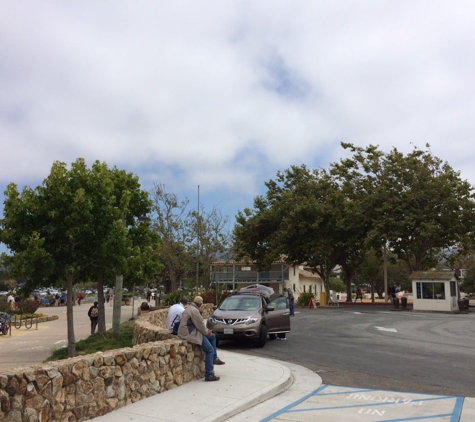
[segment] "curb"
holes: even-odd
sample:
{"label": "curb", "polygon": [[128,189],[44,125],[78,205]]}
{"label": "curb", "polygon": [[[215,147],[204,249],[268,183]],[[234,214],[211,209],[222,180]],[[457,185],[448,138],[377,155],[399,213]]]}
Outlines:
{"label": "curb", "polygon": [[[272,363],[280,368],[282,372],[281,376],[274,382],[254,392],[237,402],[218,410],[217,412],[201,420],[200,422],[222,422],[270,399],[287,390],[293,384],[291,371],[290,368],[276,361],[272,360]],[[252,356],[252,360],[262,360],[264,365],[268,365],[269,359]],[[251,356],[233,354],[236,356],[241,356],[244,358],[250,358]],[[223,352],[219,349],[219,353]]]}

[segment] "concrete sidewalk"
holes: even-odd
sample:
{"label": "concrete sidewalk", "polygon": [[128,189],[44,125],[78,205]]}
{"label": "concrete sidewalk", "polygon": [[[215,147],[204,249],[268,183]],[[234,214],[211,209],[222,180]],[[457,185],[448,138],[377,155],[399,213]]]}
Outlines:
{"label": "concrete sidewalk", "polygon": [[227,363],[222,366],[215,366],[215,373],[222,378],[217,382],[205,382],[202,378],[119,409],[109,414],[93,419],[97,422],[103,421],[126,422],[134,421],[189,422],[293,421],[299,422],[310,421],[398,421],[409,420],[428,421],[467,422],[475,420],[475,398],[466,398],[454,396],[443,396],[406,392],[382,391],[384,390],[324,385],[320,376],[304,367],[284,362],[219,350],[219,357]]}

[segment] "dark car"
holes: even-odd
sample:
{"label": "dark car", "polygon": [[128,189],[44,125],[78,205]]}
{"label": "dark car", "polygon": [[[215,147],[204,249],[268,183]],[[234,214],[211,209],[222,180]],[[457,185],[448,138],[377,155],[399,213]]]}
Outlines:
{"label": "dark car", "polygon": [[214,311],[207,321],[207,327],[212,330],[216,337],[218,342],[221,340],[253,340],[257,347],[263,347],[267,340],[268,336],[275,339],[277,335],[290,332],[290,316],[285,297],[281,296],[273,298],[261,292],[251,291],[236,293],[226,298]]}

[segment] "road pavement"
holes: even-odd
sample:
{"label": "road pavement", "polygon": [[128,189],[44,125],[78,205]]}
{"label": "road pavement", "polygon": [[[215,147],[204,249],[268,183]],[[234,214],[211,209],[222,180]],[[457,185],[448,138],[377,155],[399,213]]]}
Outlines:
{"label": "road pavement", "polygon": [[437,394],[475,397],[475,384],[473,380],[473,368],[475,364],[475,313],[465,314],[437,314],[408,311],[400,312],[393,311],[388,307],[376,306],[371,308],[343,306],[339,308],[320,308],[313,310],[298,308],[286,341],[268,341],[264,348],[258,350],[249,344],[220,341],[220,348],[231,351],[238,352],[290,362],[307,367],[321,376],[325,384]]}

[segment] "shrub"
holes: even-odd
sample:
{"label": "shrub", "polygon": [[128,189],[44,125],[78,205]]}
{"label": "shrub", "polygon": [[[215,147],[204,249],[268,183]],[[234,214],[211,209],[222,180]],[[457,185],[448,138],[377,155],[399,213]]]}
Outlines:
{"label": "shrub", "polygon": [[32,299],[27,299],[20,302],[20,312],[22,313],[29,314],[35,314],[39,306],[39,304],[36,300]]}
{"label": "shrub", "polygon": [[310,299],[315,298],[314,294],[312,293],[300,293],[297,303],[298,307],[299,306],[305,307],[308,306]]}
{"label": "shrub", "polygon": [[203,292],[201,295],[203,298],[203,303],[210,303],[215,304],[216,298],[216,291],[205,291],[207,292]]}
{"label": "shrub", "polygon": [[[171,306],[174,304],[178,303],[180,300],[184,295],[182,291],[178,290],[171,292],[163,296],[161,300],[161,304],[165,306]],[[193,300],[189,298],[188,296],[188,300]]]}
{"label": "shrub", "polygon": [[10,304],[8,302],[4,301],[0,301],[0,312],[10,313],[11,312],[10,308]]}

